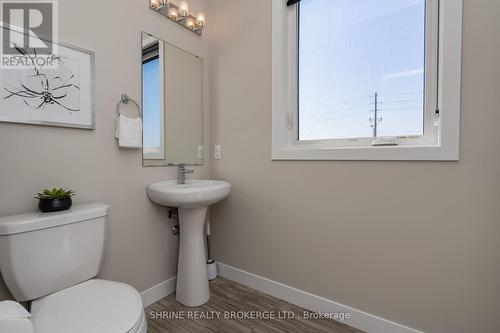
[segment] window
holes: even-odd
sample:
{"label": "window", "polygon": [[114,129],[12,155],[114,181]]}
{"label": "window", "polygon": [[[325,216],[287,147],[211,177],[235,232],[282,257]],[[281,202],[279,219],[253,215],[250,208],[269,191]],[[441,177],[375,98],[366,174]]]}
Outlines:
{"label": "window", "polygon": [[143,107],[143,153],[145,158],[150,159],[165,159],[163,145],[163,119],[161,91],[163,84],[160,76],[162,64],[160,60],[160,49],[158,41],[145,46],[143,49],[142,72],[142,79],[143,85],[142,89]]}
{"label": "window", "polygon": [[461,1],[446,2],[437,0],[366,0],[360,1],[342,0],[273,1],[273,159],[351,159],[384,160],[458,160],[458,147],[461,45]]}

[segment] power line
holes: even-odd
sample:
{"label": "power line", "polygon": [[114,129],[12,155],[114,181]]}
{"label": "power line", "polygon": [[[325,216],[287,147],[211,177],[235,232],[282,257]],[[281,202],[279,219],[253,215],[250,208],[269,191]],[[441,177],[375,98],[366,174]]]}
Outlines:
{"label": "power line", "polygon": [[392,104],[403,103],[418,102],[422,102],[422,100],[403,100],[399,101],[391,101],[387,102],[383,101],[384,102],[379,102],[379,104]]}
{"label": "power line", "polygon": [[311,108],[305,108],[304,111],[312,111],[319,110],[327,108],[339,106],[349,104],[366,102],[366,98],[362,98],[364,99],[357,99],[343,102],[325,105]]}
{"label": "power line", "polygon": [[[422,99],[411,99],[413,95],[420,95],[424,92],[412,92],[385,94],[381,94],[375,91],[374,95],[369,96],[368,98],[358,99],[306,109],[308,112],[327,108],[331,108],[330,110],[323,112],[307,115],[312,119],[304,122],[315,124],[316,127],[322,122],[326,122],[334,120],[349,118],[362,115],[373,113],[373,117],[369,118],[370,127],[373,129],[373,137],[375,138],[382,133],[379,129],[379,123],[383,121],[383,117],[380,116],[380,112],[401,111],[419,111],[423,110],[423,107],[399,107],[394,108],[397,104],[417,103],[418,102],[422,103]],[[321,118],[322,116],[335,114],[341,112],[357,110],[367,108],[367,110],[325,118]],[[381,97],[387,98],[387,96],[409,96],[410,98],[400,100],[388,99],[382,99]],[[393,108],[382,108],[380,106],[385,104],[390,105],[392,104]],[[347,106],[341,108],[334,108],[343,105]],[[354,105],[348,106],[350,104],[361,104],[359,105]]]}
{"label": "power line", "polygon": [[423,94],[423,92],[419,91],[421,92],[411,92],[397,93],[381,94],[378,96],[391,96],[404,95],[408,95]]}
{"label": "power line", "polygon": [[313,116],[319,116],[327,114],[329,114],[337,112],[347,111],[354,110],[362,108],[366,108],[368,106],[366,105],[362,105],[358,106],[339,109],[335,109],[328,111],[323,112],[314,114]]}
{"label": "power line", "polygon": [[[355,103],[356,104],[367,102],[367,98],[360,98],[338,103],[331,104],[320,106],[309,108],[304,108],[303,111],[312,111],[344,105],[351,104]],[[401,103],[413,101],[418,102],[421,100],[407,100],[399,101],[381,102],[379,97],[390,96],[407,95],[422,94],[422,92],[408,92],[406,93],[399,93],[383,94],[377,93],[379,101],[379,104],[387,103],[385,104],[392,103],[396,103],[401,102]],[[329,113],[337,111],[341,111],[346,110],[363,107],[363,105],[356,105],[358,106],[353,106],[332,111],[324,112],[325,113]],[[373,95],[368,98],[368,101],[374,97]]]}
{"label": "power line", "polygon": [[381,111],[398,111],[405,110],[403,111],[412,110],[423,110],[423,107],[420,107],[416,108],[396,108],[388,109],[384,108],[378,109]]}
{"label": "power line", "polygon": [[369,110],[367,111],[366,111],[344,115],[333,117],[322,119],[320,120],[323,121],[328,121],[340,119],[352,117],[365,114],[367,114],[373,112]]}

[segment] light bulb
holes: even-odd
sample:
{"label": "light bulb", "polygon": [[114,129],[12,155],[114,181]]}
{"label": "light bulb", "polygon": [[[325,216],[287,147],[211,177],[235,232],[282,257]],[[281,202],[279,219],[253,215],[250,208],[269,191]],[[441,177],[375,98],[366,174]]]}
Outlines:
{"label": "light bulb", "polygon": [[150,7],[155,10],[161,9],[160,8],[162,5],[162,0],[150,0]]}
{"label": "light bulb", "polygon": [[188,17],[186,21],[186,26],[191,29],[194,29],[195,25],[195,19],[192,17]]}
{"label": "light bulb", "polygon": [[181,17],[187,17],[189,14],[190,7],[188,2],[186,1],[181,1],[179,4],[179,13]]}
{"label": "light bulb", "polygon": [[170,7],[169,10],[168,14],[171,19],[177,20],[179,14],[177,8],[174,7]]}
{"label": "light bulb", "polygon": [[204,27],[205,23],[205,14],[203,13],[198,13],[196,17],[196,22],[197,26],[201,28],[202,27]]}

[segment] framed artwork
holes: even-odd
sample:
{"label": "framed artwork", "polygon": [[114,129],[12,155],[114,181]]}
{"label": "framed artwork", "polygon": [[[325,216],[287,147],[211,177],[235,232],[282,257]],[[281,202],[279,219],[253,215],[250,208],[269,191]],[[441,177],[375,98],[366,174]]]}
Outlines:
{"label": "framed artwork", "polygon": [[[2,66],[0,70],[0,122],[8,122],[91,129],[95,129],[94,90],[94,53],[89,51],[63,44],[44,41],[53,44],[51,49],[58,50],[52,55],[44,55],[45,59],[50,56],[53,61],[50,66],[39,60],[35,50],[18,46],[14,47],[18,54],[11,55],[11,59],[19,59],[24,62],[24,66],[17,68]],[[19,33],[12,30],[7,33]]]}

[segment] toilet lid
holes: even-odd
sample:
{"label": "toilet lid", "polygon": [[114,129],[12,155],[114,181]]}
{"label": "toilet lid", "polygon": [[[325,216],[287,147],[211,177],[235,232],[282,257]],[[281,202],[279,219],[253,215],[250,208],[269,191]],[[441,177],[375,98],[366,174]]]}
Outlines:
{"label": "toilet lid", "polygon": [[90,280],[59,292],[39,299],[32,302],[31,310],[35,328],[37,333],[127,333],[131,333],[135,331],[143,318],[142,300],[138,292],[130,286],[122,283],[102,280]]}

